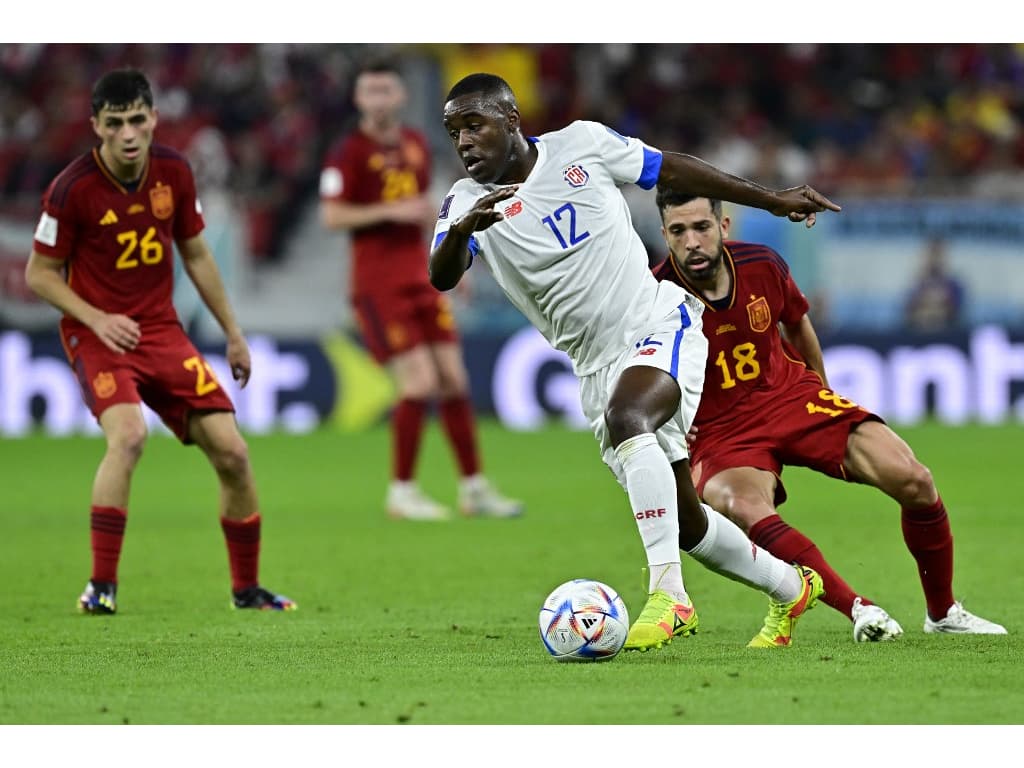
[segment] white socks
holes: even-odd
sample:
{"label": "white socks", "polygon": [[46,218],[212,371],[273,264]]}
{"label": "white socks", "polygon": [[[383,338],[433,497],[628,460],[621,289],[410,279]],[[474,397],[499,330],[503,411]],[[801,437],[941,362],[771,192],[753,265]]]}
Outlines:
{"label": "white socks", "polygon": [[726,577],[755,588],[776,600],[787,603],[799,595],[802,588],[801,578],[794,567],[780,560],[751,542],[738,526],[706,504],[702,504],[708,520],[708,529],[705,536],[688,554],[710,569]]}
{"label": "white socks", "polygon": [[644,433],[623,441],[614,451],[625,475],[627,491],[647,557],[650,578],[649,591],[659,589],[667,592],[678,600],[685,601],[687,596],[683,582],[679,546],[679,532],[675,478],[669,462],[653,433]]}
{"label": "white socks", "polygon": [[[679,526],[675,478],[671,466],[653,433],[645,433],[626,440],[614,450],[625,475],[627,491],[647,557],[650,579],[649,590],[662,589],[682,601],[688,598],[683,581],[679,550]],[[737,525],[706,504],[702,504],[708,520],[708,528],[704,537],[688,554],[714,572],[757,589],[778,601],[789,602],[799,595],[803,585],[796,569],[752,543]]]}

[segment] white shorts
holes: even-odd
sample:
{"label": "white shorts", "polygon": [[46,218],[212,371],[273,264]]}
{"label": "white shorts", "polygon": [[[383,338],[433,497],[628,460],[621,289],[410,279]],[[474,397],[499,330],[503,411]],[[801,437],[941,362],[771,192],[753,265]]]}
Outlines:
{"label": "white shorts", "polygon": [[625,488],[625,476],[611,444],[604,415],[608,402],[623,371],[627,368],[638,365],[651,366],[667,372],[678,382],[681,392],[679,407],[674,416],[656,432],[656,437],[670,464],[689,457],[685,436],[693,422],[699,403],[704,381],[708,344],[702,329],[703,304],[689,295],[671,314],[651,321],[648,328],[637,333],[633,341],[616,360],[604,368],[580,380],[580,389],[582,409],[600,445],[603,460],[610,467],[620,484]]}

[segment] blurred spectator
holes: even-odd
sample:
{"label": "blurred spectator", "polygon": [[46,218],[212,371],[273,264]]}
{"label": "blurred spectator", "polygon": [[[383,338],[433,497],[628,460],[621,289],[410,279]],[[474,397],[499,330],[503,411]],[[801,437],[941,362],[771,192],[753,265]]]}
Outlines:
{"label": "blurred spectator", "polygon": [[682,146],[724,168],[772,184],[805,178],[827,193],[851,197],[963,195],[966,190],[989,198],[1024,200],[1024,130],[1024,46],[1008,44],[550,44],[172,44],[0,44],[0,202],[6,215],[35,211],[44,184],[71,158],[94,143],[89,131],[81,131],[82,97],[100,73],[114,66],[135,65],[150,71],[161,102],[161,133],[172,145],[186,146],[202,128],[217,128],[229,148],[230,191],[247,212],[250,259],[280,260],[300,207],[315,202],[318,164],[328,138],[345,130],[354,115],[346,92],[359,62],[386,49],[394,59],[407,55],[417,68],[414,122],[425,127],[435,147],[446,139],[433,128],[443,87],[471,71],[498,71],[515,87],[526,127],[534,135],[577,119],[595,119],[663,146]]}
{"label": "blurred spectator", "polygon": [[940,239],[932,239],[928,243],[923,254],[919,280],[909,293],[904,309],[904,317],[907,327],[911,330],[928,333],[958,328],[962,318],[966,291],[961,281],[949,272],[945,242]]}

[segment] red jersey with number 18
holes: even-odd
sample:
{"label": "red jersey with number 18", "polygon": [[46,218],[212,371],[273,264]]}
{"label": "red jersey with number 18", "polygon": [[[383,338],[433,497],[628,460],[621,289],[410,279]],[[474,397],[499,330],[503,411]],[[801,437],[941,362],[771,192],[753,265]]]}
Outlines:
{"label": "red jersey with number 18", "polygon": [[654,274],[660,280],[670,280],[683,286],[704,301],[703,327],[709,343],[709,351],[704,388],[694,424],[699,428],[739,418],[746,419],[763,405],[763,396],[782,391],[806,377],[808,370],[796,350],[781,337],[777,323],[794,324],[809,310],[808,302],[792,278],[787,264],[775,251],[764,245],[726,241],[723,267],[732,275],[732,290],[728,296],[713,302],[703,299],[699,290],[689,283],[671,257],[654,269]]}
{"label": "red jersey with number 18", "polygon": [[[43,196],[43,212],[35,234],[34,248],[40,255],[67,261],[67,283],[84,300],[108,313],[126,314],[144,326],[178,322],[173,302],[173,242],[190,238],[202,232],[204,223],[192,172],[184,156],[169,147],[153,144],[140,181],[130,190],[107,169],[96,149],[77,158],[51,184]],[[60,323],[65,335],[84,327],[76,319],[65,316]]]}

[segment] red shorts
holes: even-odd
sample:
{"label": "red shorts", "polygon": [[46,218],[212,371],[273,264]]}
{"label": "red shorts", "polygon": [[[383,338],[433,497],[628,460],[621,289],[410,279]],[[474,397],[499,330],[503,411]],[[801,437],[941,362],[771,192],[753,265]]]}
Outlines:
{"label": "red shorts", "polygon": [[449,299],[429,284],[405,286],[389,293],[360,294],[353,297],[353,304],[364,342],[376,361],[382,365],[396,355],[426,343],[457,342],[459,338]]}
{"label": "red shorts", "polygon": [[781,478],[783,466],[804,466],[838,479],[847,479],[843,466],[849,434],[858,425],[867,421],[882,421],[878,416],[822,386],[816,375],[807,374],[799,383],[781,392],[767,392],[744,404],[743,411],[724,422],[701,426],[691,452],[691,472],[697,492],[702,497],[706,483],[724,470],[740,467],[751,467],[774,473],[778,479],[775,495],[776,507],[785,501],[786,493]]}
{"label": "red shorts", "polygon": [[115,404],[143,402],[152,409],[183,443],[190,442],[187,435],[188,418],[192,412],[215,411],[234,411],[233,403],[218,382],[212,369],[178,325],[164,325],[144,329],[140,344],[133,350],[122,355],[111,351],[91,331],[76,331],[68,335],[62,332],[65,351],[78,380],[86,404],[97,420],[105,409]]}

